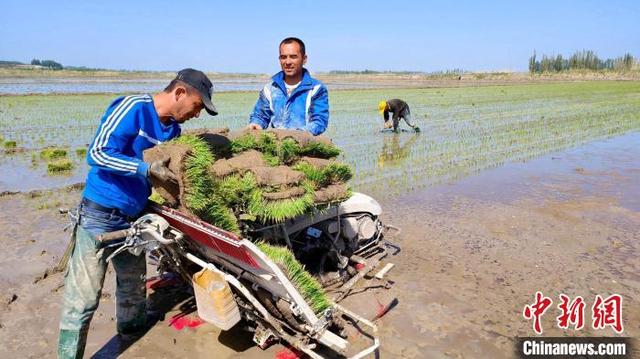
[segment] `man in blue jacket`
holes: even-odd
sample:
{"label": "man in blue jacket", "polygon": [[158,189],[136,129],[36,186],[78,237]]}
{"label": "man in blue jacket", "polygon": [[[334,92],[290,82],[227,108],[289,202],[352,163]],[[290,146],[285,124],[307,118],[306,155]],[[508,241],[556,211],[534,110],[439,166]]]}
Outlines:
{"label": "man in blue jacket", "polygon": [[[102,247],[95,239],[99,234],[128,228],[145,207],[151,190],[150,179],[161,181],[176,181],[175,175],[166,167],[167,161],[145,163],[142,159],[144,150],[180,135],[181,131],[180,124],[199,115],[203,107],[210,115],[217,115],[216,109],[211,102],[212,84],[204,73],[193,69],[183,69],[163,91],[153,95],[128,96],[117,98],[105,112],[92,143],[87,153],[87,160],[90,167],[82,199],[78,211],[78,220],[75,229],[75,245],[69,263],[65,281],[58,348],[58,358],[82,358],[84,351],[90,322],[99,302],[107,267],[106,259],[114,249]],[[117,330],[121,338],[132,338],[146,329],[146,261],[144,255],[136,256],[126,251],[111,259],[117,278],[116,301]]]}
{"label": "man in blue jacket", "polygon": [[261,91],[253,112],[250,116],[248,128],[255,129],[265,129],[269,127],[304,130],[314,135],[322,134],[327,128],[329,117],[328,92],[326,87],[319,81],[311,77],[308,71],[303,67],[307,59],[305,46],[301,39],[290,37],[281,41],[279,48],[279,59],[282,71],[273,76],[271,82],[265,85]]}

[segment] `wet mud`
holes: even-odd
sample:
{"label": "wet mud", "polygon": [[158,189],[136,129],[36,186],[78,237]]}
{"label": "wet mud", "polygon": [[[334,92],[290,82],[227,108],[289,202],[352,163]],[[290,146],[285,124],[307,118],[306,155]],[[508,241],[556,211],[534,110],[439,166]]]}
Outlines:
{"label": "wet mud", "polygon": [[[380,329],[381,341],[380,358],[437,358],[515,357],[515,337],[534,335],[531,322],[522,317],[524,306],[533,303],[536,290],[555,301],[541,321],[545,336],[640,336],[640,185],[640,150],[637,145],[638,134],[632,134],[549,155],[522,163],[513,163],[450,183],[393,198],[371,194],[382,199],[384,221],[400,227],[403,231],[394,239],[403,250],[388,260],[396,265],[385,277],[392,284],[390,289],[381,289],[382,281],[371,288],[360,288],[343,303],[371,319],[386,304],[396,299],[398,303],[376,322]],[[79,200],[81,190],[43,191],[35,195],[25,193],[0,195],[0,242],[3,248],[0,263],[0,357],[55,357],[63,274],[49,272],[64,251],[68,235],[61,230],[68,221],[57,209],[71,207]],[[246,358],[275,357],[285,348],[278,343],[264,352],[252,344],[250,335],[237,328],[229,332],[221,332],[211,325],[194,323],[193,299],[178,287],[168,285],[149,289],[151,315],[157,322],[139,341],[124,344],[115,339],[114,298],[115,277],[110,269],[99,308],[92,322],[86,356],[135,358],[139,357]],[[607,296],[612,294],[622,295],[624,333],[616,334],[611,327],[597,330],[591,327],[591,310],[596,295]],[[555,323],[560,294],[586,299],[585,328],[579,331],[559,329]],[[175,315],[192,311],[188,315],[177,331]]]}

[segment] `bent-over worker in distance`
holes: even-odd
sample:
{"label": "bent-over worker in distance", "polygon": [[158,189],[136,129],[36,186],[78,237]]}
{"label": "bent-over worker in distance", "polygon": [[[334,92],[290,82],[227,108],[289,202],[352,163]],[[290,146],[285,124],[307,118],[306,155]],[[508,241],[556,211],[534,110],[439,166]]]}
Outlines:
{"label": "bent-over worker in distance", "polygon": [[[393,132],[398,132],[398,128],[400,119],[403,119],[407,125],[411,127],[415,132],[420,132],[420,128],[413,124],[411,120],[411,116],[409,107],[407,103],[402,100],[398,99],[393,99],[385,101],[380,101],[378,105],[378,109],[381,114],[383,114],[384,120],[385,121],[384,128],[387,129],[393,127]],[[389,112],[393,113],[392,122],[389,119]]]}
{"label": "bent-over worker in distance", "polygon": [[271,82],[265,85],[261,91],[253,112],[250,116],[248,128],[255,129],[265,129],[270,126],[274,128],[294,129],[307,131],[314,135],[320,135],[326,130],[329,119],[328,91],[324,84],[310,76],[309,72],[303,67],[307,59],[305,46],[301,39],[290,37],[283,40],[279,46],[279,59],[282,71],[274,75]]}

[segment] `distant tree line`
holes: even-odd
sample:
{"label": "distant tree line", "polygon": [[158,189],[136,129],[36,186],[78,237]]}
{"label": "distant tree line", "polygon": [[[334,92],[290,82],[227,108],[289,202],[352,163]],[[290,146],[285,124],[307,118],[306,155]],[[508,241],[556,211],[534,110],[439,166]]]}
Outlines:
{"label": "distant tree line", "polygon": [[54,70],[62,70],[63,66],[59,63],[55,61],[51,60],[44,60],[34,59],[31,61],[31,65],[33,65],[45,67]]}
{"label": "distant tree line", "polygon": [[533,54],[529,59],[529,73],[559,72],[571,70],[610,70],[624,72],[629,71],[633,68],[636,61],[632,55],[628,53],[614,59],[602,59],[597,56],[593,50],[587,50],[577,51],[569,57],[565,59],[562,55],[550,56],[544,55],[538,60],[535,50]]}

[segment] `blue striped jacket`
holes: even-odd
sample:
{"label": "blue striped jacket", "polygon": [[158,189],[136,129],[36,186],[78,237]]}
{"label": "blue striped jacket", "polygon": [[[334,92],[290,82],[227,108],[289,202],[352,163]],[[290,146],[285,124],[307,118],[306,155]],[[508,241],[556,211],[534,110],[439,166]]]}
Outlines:
{"label": "blue striped jacket", "polygon": [[154,106],[152,96],[146,95],[120,97],[113,101],[102,118],[95,137],[87,153],[87,161],[90,167],[83,196],[99,204],[109,208],[116,208],[130,216],[136,216],[144,207],[150,194],[150,183],[147,178],[148,166],[142,159],[143,151],[149,148],[178,136],[181,132],[180,125],[174,122],[166,126],[161,123]]}
{"label": "blue striped jacket", "polygon": [[288,97],[284,81],[284,75],[282,71],[272,77],[272,81],[264,86],[260,93],[258,100],[250,117],[249,123],[259,124],[264,130],[268,127],[305,130],[315,135],[322,134],[327,128],[329,116],[328,92],[326,87],[319,81],[311,77],[307,70],[303,68],[303,77],[298,87]]}

